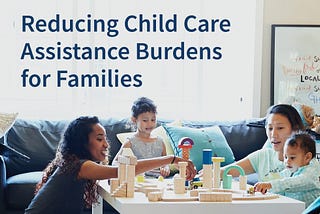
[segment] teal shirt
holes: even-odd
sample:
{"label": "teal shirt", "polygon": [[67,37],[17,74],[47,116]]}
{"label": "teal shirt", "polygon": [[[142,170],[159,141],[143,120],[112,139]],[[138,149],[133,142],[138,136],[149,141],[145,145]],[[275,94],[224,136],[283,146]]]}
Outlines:
{"label": "teal shirt", "polygon": [[320,196],[320,164],[315,158],[310,161],[308,165],[301,167],[295,172],[292,174],[290,170],[286,169],[281,172],[281,179],[274,180],[270,181],[272,187],[271,192],[276,193],[292,198],[305,202],[306,208],[315,200]]}
{"label": "teal shirt", "polygon": [[258,175],[258,180],[261,181],[269,181],[271,180],[280,178],[280,173],[285,167],[283,162],[279,161],[277,152],[276,152],[271,148],[265,148],[258,150],[248,155],[248,158],[253,168]]}

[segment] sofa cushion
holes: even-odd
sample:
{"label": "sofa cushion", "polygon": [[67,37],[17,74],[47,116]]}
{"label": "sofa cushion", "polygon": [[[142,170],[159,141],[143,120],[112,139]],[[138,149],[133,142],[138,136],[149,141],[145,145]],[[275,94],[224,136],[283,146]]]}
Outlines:
{"label": "sofa cushion", "polygon": [[223,123],[219,125],[220,128],[226,138],[228,143],[234,154],[236,160],[239,160],[245,157],[249,154],[257,150],[262,148],[267,139],[266,133],[264,125],[264,119],[249,119],[251,120],[246,120],[229,122]]}
{"label": "sofa cushion", "polygon": [[198,170],[202,169],[203,164],[202,159],[202,155],[203,149],[212,149],[213,153],[213,156],[220,157],[224,157],[226,161],[220,164],[223,166],[234,162],[234,157],[233,153],[226,140],[223,134],[218,126],[213,126],[211,127],[201,128],[179,127],[164,125],[164,127],[168,134],[171,141],[172,146],[174,150],[175,155],[181,156],[181,150],[178,146],[180,139],[184,137],[190,137],[194,142],[194,144],[190,150],[190,158],[193,162]]}
{"label": "sofa cushion", "polygon": [[267,138],[265,130],[264,121],[265,123],[265,118],[252,118],[252,119],[233,121],[191,121],[187,120],[183,121],[183,126],[191,127],[196,128],[200,128],[209,127],[214,125],[218,125],[223,133],[229,145],[233,152],[236,161],[241,159],[245,157],[249,154],[261,148],[264,144]]}
{"label": "sofa cushion", "polygon": [[6,189],[5,192],[5,196],[7,204],[8,207],[12,209],[24,209],[27,207],[34,196],[34,193],[36,185],[41,179],[43,174],[40,170],[35,172],[24,173],[16,175],[15,175],[7,179]]}
{"label": "sofa cushion", "polygon": [[20,158],[5,158],[7,169],[7,176],[9,177],[18,174],[33,171],[39,171],[43,170],[50,161],[54,158],[57,146],[65,129],[68,124],[68,121],[55,121],[35,120],[31,120],[17,119],[14,124],[12,128],[8,131],[6,140],[6,144],[21,153],[26,155],[30,158],[29,162]]}

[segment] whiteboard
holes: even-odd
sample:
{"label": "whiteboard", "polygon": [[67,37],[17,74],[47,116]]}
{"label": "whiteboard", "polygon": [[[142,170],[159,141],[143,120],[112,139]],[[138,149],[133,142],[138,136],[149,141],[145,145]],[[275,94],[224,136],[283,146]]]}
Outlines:
{"label": "whiteboard", "polygon": [[316,114],[320,114],[320,25],[272,25],[272,40],[271,73],[271,104],[298,102],[313,107]]}

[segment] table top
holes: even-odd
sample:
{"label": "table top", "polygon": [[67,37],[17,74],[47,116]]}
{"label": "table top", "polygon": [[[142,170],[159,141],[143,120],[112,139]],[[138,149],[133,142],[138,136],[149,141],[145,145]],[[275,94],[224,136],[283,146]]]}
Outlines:
{"label": "table top", "polygon": [[166,212],[174,213],[174,212],[187,214],[190,213],[196,213],[214,210],[217,212],[222,212],[223,214],[240,213],[259,213],[263,214],[276,213],[293,213],[301,214],[305,207],[304,202],[282,196],[275,198],[264,200],[232,200],[232,202],[201,202],[197,200],[195,201],[178,201],[180,202],[164,201],[150,202],[144,193],[140,192],[135,192],[133,198],[119,197],[112,197],[110,193],[110,187],[107,180],[103,180],[99,182],[98,190],[103,199],[105,200],[119,212],[122,214],[128,213],[151,214],[162,214]]}

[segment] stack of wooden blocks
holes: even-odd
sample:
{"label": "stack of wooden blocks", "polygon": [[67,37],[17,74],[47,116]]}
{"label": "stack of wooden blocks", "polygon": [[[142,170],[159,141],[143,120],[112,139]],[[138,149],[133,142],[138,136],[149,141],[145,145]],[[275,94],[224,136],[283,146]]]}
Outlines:
{"label": "stack of wooden blocks", "polygon": [[118,178],[111,179],[110,182],[111,196],[118,197],[134,197],[135,175],[135,167],[137,163],[137,159],[130,148],[124,148],[123,152],[122,153],[118,158],[119,165],[118,170]]}

